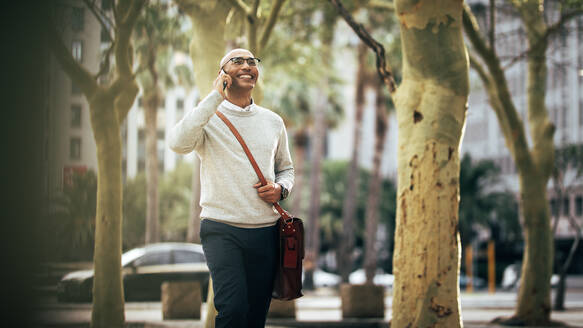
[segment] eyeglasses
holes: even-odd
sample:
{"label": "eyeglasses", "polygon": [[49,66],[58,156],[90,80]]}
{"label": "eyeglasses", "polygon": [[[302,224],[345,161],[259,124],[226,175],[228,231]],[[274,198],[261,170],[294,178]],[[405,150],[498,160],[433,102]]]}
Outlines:
{"label": "eyeglasses", "polygon": [[261,61],[259,58],[247,57],[249,58],[239,57],[235,57],[228,60],[232,62],[232,63],[238,66],[243,65],[245,61],[246,61],[249,66],[257,66],[257,64]]}

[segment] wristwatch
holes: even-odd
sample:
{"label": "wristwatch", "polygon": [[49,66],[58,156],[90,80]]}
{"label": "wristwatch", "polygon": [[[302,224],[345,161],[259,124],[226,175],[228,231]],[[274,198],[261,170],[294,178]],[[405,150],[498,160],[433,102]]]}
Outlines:
{"label": "wristwatch", "polygon": [[287,198],[289,194],[288,188],[287,190],[282,184],[278,183],[280,185],[281,189],[281,196],[280,200],[283,200]]}

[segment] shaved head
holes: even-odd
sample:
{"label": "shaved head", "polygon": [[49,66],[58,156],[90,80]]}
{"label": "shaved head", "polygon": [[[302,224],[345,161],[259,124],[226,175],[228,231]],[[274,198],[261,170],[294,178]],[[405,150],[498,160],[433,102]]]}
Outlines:
{"label": "shaved head", "polygon": [[248,56],[250,57],[254,57],[254,56],[249,50],[241,48],[237,48],[239,49],[234,49],[230,51],[221,59],[219,68],[222,68],[231,58],[238,57],[244,57]]}

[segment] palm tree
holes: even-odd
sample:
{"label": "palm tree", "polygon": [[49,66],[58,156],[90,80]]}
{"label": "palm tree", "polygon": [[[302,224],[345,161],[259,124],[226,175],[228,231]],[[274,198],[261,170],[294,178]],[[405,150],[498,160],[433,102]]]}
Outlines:
{"label": "palm tree", "polygon": [[358,168],[359,150],[361,147],[361,140],[362,120],[364,108],[364,93],[366,83],[366,45],[360,43],[358,47],[357,63],[358,63],[357,73],[355,81],[356,89],[356,97],[355,115],[353,131],[352,152],[350,163],[350,167],[347,174],[346,181],[347,187],[343,204],[342,218],[343,226],[342,242],[339,247],[337,259],[342,282],[348,282],[348,276],[352,270],[353,260],[352,251],[354,247],[354,220],[356,205],[356,196],[358,181]]}
{"label": "palm tree", "polygon": [[365,245],[365,257],[364,264],[366,279],[366,283],[373,283],[374,276],[377,268],[377,261],[376,236],[379,219],[379,203],[381,194],[380,191],[382,185],[381,170],[382,158],[384,151],[385,139],[388,129],[388,118],[387,101],[383,93],[384,91],[383,85],[379,80],[376,84],[376,109],[375,132],[375,140],[372,172],[368,192],[365,219],[366,230]]}
{"label": "palm tree", "polygon": [[180,20],[175,17],[169,17],[167,6],[157,1],[148,5],[136,23],[136,31],[135,38],[137,58],[142,69],[137,78],[142,89],[146,129],[146,165],[147,187],[146,233],[145,244],[152,243],[160,240],[159,224],[158,163],[157,111],[163,98],[163,90],[172,87],[176,84],[170,71],[172,55],[184,44],[184,36],[181,32]]}
{"label": "palm tree", "polygon": [[52,253],[46,256],[57,256],[57,260],[76,261],[82,260],[87,261],[93,257],[93,253],[95,234],[95,220],[97,188],[97,177],[94,171],[88,171],[84,173],[74,173],[70,184],[65,184],[62,191],[58,193],[52,201],[52,206],[51,217],[55,219],[46,222],[47,226],[42,229],[45,231],[54,231],[53,237],[56,246]]}

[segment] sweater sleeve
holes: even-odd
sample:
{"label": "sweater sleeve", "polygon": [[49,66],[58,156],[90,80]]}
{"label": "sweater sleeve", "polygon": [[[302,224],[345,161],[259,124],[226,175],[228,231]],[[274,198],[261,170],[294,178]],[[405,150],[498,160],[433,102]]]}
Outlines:
{"label": "sweater sleeve", "polygon": [[168,140],[168,146],[175,152],[181,154],[185,154],[189,153],[204,143],[205,135],[204,128],[223,100],[223,98],[218,91],[214,90],[206,96],[195,108],[191,110],[170,130]]}
{"label": "sweater sleeve", "polygon": [[285,126],[282,123],[282,128],[280,134],[277,150],[275,157],[275,182],[283,185],[287,190],[291,192],[294,182],[294,168],[289,149],[287,133]]}

